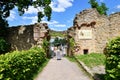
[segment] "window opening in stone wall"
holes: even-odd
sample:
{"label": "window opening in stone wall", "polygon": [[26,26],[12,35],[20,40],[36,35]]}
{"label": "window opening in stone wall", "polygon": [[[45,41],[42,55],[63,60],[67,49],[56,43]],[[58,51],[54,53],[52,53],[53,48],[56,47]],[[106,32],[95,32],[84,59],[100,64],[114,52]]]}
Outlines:
{"label": "window opening in stone wall", "polygon": [[84,49],[83,52],[84,54],[88,54],[88,49]]}

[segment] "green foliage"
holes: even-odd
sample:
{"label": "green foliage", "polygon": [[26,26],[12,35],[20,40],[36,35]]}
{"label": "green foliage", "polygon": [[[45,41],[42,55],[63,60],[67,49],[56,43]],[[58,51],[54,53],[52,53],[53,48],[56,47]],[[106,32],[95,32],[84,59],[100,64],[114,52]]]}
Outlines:
{"label": "green foliage", "polygon": [[11,53],[8,53],[4,55],[0,55],[0,80],[26,80],[30,79],[28,80],[34,80],[32,79],[34,74],[35,73],[36,73],[46,60],[45,54],[44,50],[43,50],[39,48],[35,47],[36,48],[33,48],[27,51],[15,51]]}
{"label": "green foliage", "polygon": [[55,46],[66,45],[67,41],[66,39],[59,39],[57,36],[52,44]]}
{"label": "green foliage", "polygon": [[107,45],[104,54],[105,52],[106,58],[106,78],[105,76],[106,80],[119,80],[120,78],[120,37],[118,37],[110,41]]}
{"label": "green foliage", "polygon": [[4,19],[2,19],[1,15],[0,18],[0,37],[3,37],[1,38],[6,37],[7,33],[6,27],[7,29],[8,26],[7,21]]}
{"label": "green foliage", "polygon": [[98,12],[102,15],[102,14],[107,15],[107,13],[106,13],[108,9],[105,4],[106,3],[101,3],[101,4],[100,6],[96,0],[91,0],[87,3],[90,3],[92,8],[96,8]]}
{"label": "green foliage", "polygon": [[48,17],[48,20],[50,20],[51,14],[51,7],[49,5],[51,2],[51,0],[35,0],[37,1],[31,0],[11,0],[5,1],[7,0],[1,0],[0,3],[1,4],[0,7],[0,15],[2,18],[3,19],[7,18],[7,16],[8,18],[10,14],[10,10],[11,10],[16,7],[18,8],[18,11],[20,15],[23,15],[24,14],[27,9],[28,11],[29,6],[33,6],[38,9],[38,7],[40,7],[44,9],[44,11],[41,15],[40,17],[40,12],[43,12],[39,10],[38,13],[39,17],[38,15],[38,21],[41,21],[41,18],[45,17],[44,16]]}
{"label": "green foliage", "polygon": [[44,9],[44,11],[45,15],[49,18],[47,20],[49,21],[51,19],[51,15],[52,11],[50,6],[46,6]]}
{"label": "green foliage", "polygon": [[60,42],[62,45],[66,45],[67,44],[67,40],[64,38],[65,39],[60,39]]}
{"label": "green foliage", "polygon": [[97,0],[91,0],[87,3],[90,3],[92,8],[97,8],[99,6],[97,2],[95,1]]}
{"label": "green foliage", "polygon": [[75,57],[73,56],[66,56],[67,59],[72,62],[76,62]]}
{"label": "green foliage", "polygon": [[75,42],[73,38],[70,38],[69,41],[70,47],[73,51],[75,43]]}
{"label": "green foliage", "polygon": [[49,46],[50,44],[48,40],[46,39],[44,39],[42,45],[43,48],[46,53],[47,53],[48,49],[49,51]]}
{"label": "green foliage", "polygon": [[10,47],[8,43],[2,38],[0,38],[0,54],[2,54],[8,52]]}
{"label": "green foliage", "polygon": [[92,54],[82,55],[76,55],[77,59],[78,59],[84,63],[85,63],[86,66],[90,67],[94,67],[100,65],[105,65],[105,55],[104,54],[96,53],[90,53]]}
{"label": "green foliage", "polygon": [[66,33],[65,32],[55,31],[50,31],[50,35],[53,37],[57,37],[57,36],[61,37],[65,37],[66,35]]}
{"label": "green foliage", "polygon": [[52,44],[55,46],[60,46],[60,41],[58,37],[57,36]]}

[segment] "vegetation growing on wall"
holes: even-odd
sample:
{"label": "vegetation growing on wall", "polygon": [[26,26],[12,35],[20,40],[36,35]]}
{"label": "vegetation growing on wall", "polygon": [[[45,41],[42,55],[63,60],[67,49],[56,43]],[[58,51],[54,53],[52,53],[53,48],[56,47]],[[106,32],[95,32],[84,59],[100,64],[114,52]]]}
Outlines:
{"label": "vegetation growing on wall", "polygon": [[102,14],[107,15],[107,11],[108,9],[105,4],[106,3],[101,3],[101,4],[100,6],[96,0],[90,0],[89,3],[90,3],[92,8],[96,8],[97,11],[102,15]]}
{"label": "vegetation growing on wall", "polygon": [[49,57],[49,47],[50,43],[49,42],[46,38],[43,40],[42,47],[43,48],[45,52],[47,57]]}
{"label": "vegetation growing on wall", "polygon": [[69,56],[72,56],[74,54],[74,50],[75,42],[74,38],[70,38],[68,41],[69,46],[68,44],[69,50]]}
{"label": "vegetation growing on wall", "polygon": [[120,37],[118,37],[110,41],[107,45],[106,50],[105,48],[106,62],[106,73],[105,80],[119,80],[120,78]]}

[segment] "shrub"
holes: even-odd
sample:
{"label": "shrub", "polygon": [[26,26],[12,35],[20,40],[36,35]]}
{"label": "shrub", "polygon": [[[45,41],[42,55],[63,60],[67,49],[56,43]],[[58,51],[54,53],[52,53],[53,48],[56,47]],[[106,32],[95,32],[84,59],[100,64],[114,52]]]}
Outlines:
{"label": "shrub", "polygon": [[74,50],[75,42],[74,38],[71,38],[68,40],[69,44],[68,46],[69,50],[68,48],[69,52],[68,51],[69,55],[69,56],[73,56],[74,54]]}
{"label": "shrub", "polygon": [[110,41],[107,45],[105,50],[106,60],[106,74],[105,79],[108,80],[119,80],[120,78],[120,37],[118,37]]}
{"label": "shrub", "polygon": [[0,54],[2,54],[8,52],[9,46],[7,42],[2,38],[0,38]]}
{"label": "shrub", "polygon": [[43,40],[42,47],[44,50],[48,58],[49,56],[50,58],[49,51],[49,47],[50,43],[49,42],[46,38]]}
{"label": "shrub", "polygon": [[37,72],[38,71],[40,66],[42,66],[42,65],[46,60],[44,52],[42,49],[35,47],[37,48],[33,48],[27,51],[15,51],[11,53],[6,53],[8,54],[2,55],[0,57],[0,80],[29,80],[27,79],[32,80],[33,76],[33,74]]}

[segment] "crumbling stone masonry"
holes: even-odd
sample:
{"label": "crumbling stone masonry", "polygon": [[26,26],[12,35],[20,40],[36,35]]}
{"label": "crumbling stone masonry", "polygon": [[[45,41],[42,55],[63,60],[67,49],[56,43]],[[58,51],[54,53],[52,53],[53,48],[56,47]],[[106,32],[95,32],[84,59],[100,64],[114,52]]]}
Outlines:
{"label": "crumbling stone masonry", "polygon": [[37,46],[41,47],[42,42],[44,38],[48,39],[49,41],[50,35],[49,37],[49,32],[48,25],[45,23],[38,23],[30,25],[27,25],[23,26],[25,25],[19,26],[10,27],[6,30],[8,30],[7,40],[11,45],[11,50],[27,50],[36,45],[39,45]]}
{"label": "crumbling stone masonry", "polygon": [[87,9],[89,10],[84,10],[75,16],[75,18],[73,22],[73,27],[70,27],[68,30],[68,36],[74,38],[77,48],[74,50],[76,54],[80,53],[81,54],[85,54],[94,52],[97,53],[103,53],[103,51],[105,47],[107,42],[111,39],[117,36],[120,36],[120,13],[111,14],[110,16],[100,15],[97,11],[96,9]]}

